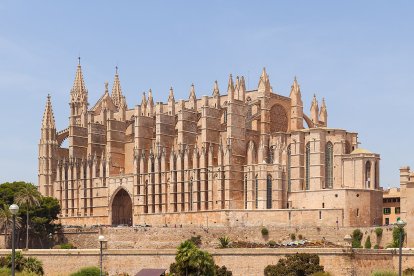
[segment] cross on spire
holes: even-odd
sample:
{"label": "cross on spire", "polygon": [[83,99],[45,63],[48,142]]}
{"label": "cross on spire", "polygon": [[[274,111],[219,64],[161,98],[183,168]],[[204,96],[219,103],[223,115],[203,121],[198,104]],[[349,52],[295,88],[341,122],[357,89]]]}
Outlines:
{"label": "cross on spire", "polygon": [[80,65],[81,59],[80,55],[79,57],[78,55],[78,65]]}

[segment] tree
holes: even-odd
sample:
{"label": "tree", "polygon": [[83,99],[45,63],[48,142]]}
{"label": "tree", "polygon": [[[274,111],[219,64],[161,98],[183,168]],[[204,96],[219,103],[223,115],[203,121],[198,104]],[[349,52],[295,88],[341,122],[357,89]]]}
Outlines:
{"label": "tree", "polygon": [[29,209],[31,209],[40,205],[40,200],[41,196],[37,189],[34,185],[30,184],[26,184],[17,194],[16,193],[15,200],[17,204],[25,207],[26,211],[26,249],[30,248],[29,247]]}
{"label": "tree", "polygon": [[352,234],[352,248],[362,248],[361,242],[363,237],[363,234],[360,229],[355,229]]}
{"label": "tree", "polygon": [[371,249],[372,244],[371,246],[370,236],[368,236],[365,242],[364,248],[365,247],[367,249]]}
{"label": "tree", "polygon": [[[11,230],[12,225],[13,221],[13,216],[10,211],[8,206],[5,204],[4,203],[1,209],[0,207],[0,223],[5,232],[4,239],[4,243],[6,248],[7,246],[7,238],[9,230]],[[16,216],[16,227],[17,229],[20,228],[21,224],[21,218]]]}
{"label": "tree", "polygon": [[193,242],[188,240],[181,243],[177,250],[177,254],[175,258],[176,262],[170,265],[170,271],[171,275],[178,276],[211,276],[216,275],[214,259],[212,257],[208,252],[200,250]]}
{"label": "tree", "polygon": [[269,265],[265,268],[264,273],[265,276],[276,276],[280,275],[291,276],[304,276],[311,275],[317,272],[324,272],[324,267],[319,264],[319,256],[315,254],[299,253],[294,254],[296,255],[287,255],[286,258],[281,258],[276,265]]}

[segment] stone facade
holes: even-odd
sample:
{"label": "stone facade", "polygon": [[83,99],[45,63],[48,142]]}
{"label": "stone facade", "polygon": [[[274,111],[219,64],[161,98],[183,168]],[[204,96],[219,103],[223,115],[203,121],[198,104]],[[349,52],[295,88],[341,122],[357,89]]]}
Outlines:
{"label": "stone facade", "polygon": [[401,211],[400,204],[400,189],[398,188],[391,188],[383,191],[383,225],[387,225],[394,224],[400,219],[400,209]]}
{"label": "stone facade", "polygon": [[[151,90],[143,95],[141,104],[129,109],[121,88],[118,72],[116,72],[111,95],[106,82],[103,95],[93,107],[89,107],[88,94],[79,63],[70,97],[69,127],[57,132],[50,97],[48,97],[42,123],[39,151],[39,189],[42,194],[58,198],[62,206],[61,219],[62,224],[91,225],[95,224],[130,225],[142,223],[159,224],[175,223],[179,216],[181,224],[204,223],[206,215],[213,214],[217,224],[227,225],[226,211],[244,211],[247,223],[257,223],[270,216],[273,221],[287,225],[293,218],[298,225],[311,220],[322,225],[365,226],[382,223],[382,194],[379,183],[379,155],[358,147],[357,133],[327,127],[328,110],[323,99],[320,109],[317,99],[313,97],[309,117],[304,112],[301,92],[298,82],[294,79],[289,98],[273,91],[266,70],[261,73],[257,89],[247,92],[244,77],[229,77],[226,95],[221,95],[216,81],[211,96],[196,97],[195,85],[191,85],[188,100],[175,101],[172,87],[166,103],[154,103]],[[307,215],[302,219],[294,217],[301,212]],[[62,148],[62,142],[68,139],[68,148]]]}

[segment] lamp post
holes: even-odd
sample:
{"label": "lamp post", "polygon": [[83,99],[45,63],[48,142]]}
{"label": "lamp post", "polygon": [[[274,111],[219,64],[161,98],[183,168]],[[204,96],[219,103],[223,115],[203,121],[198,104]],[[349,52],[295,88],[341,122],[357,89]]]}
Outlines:
{"label": "lamp post", "polygon": [[103,244],[105,241],[105,237],[103,235],[99,235],[98,239],[100,244],[100,276],[102,276],[102,272],[103,256]]}
{"label": "lamp post", "polygon": [[19,206],[15,204],[11,204],[13,205],[10,205],[9,209],[12,215],[13,222],[12,229],[12,265],[11,270],[12,276],[15,276],[15,236],[16,220],[16,216],[19,210]]}
{"label": "lamp post", "polygon": [[407,223],[402,220],[400,220],[402,219],[398,220],[396,224],[399,229],[399,276],[402,276],[402,252],[403,234],[404,228],[406,224]]}

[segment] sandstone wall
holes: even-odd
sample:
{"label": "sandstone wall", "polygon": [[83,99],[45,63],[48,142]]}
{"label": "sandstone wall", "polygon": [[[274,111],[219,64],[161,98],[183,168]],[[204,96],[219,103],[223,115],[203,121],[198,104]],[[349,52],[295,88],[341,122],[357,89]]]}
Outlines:
{"label": "sandstone wall", "polygon": [[[321,264],[325,266],[325,270],[336,276],[343,276],[356,275],[360,276],[369,275],[375,270],[395,270],[398,266],[398,256],[393,250],[356,250],[352,253],[347,249],[336,249],[315,248],[311,249],[212,249],[208,250],[213,256],[217,265],[224,265],[232,271],[234,275],[263,275],[263,270],[267,265],[277,263],[278,259],[288,254],[303,253],[315,253],[320,256]],[[168,249],[158,250],[119,250],[109,249],[104,251],[104,256],[103,260],[104,268],[111,276],[125,271],[130,275],[135,275],[141,268],[168,268],[170,264],[174,262],[175,250]],[[99,250],[95,249],[85,250],[29,250],[23,255],[38,257],[42,262],[47,276],[61,276],[68,275],[83,266],[99,265]],[[414,267],[414,252],[406,249],[403,254],[403,267]],[[0,255],[6,255],[11,250],[0,250]]]}

